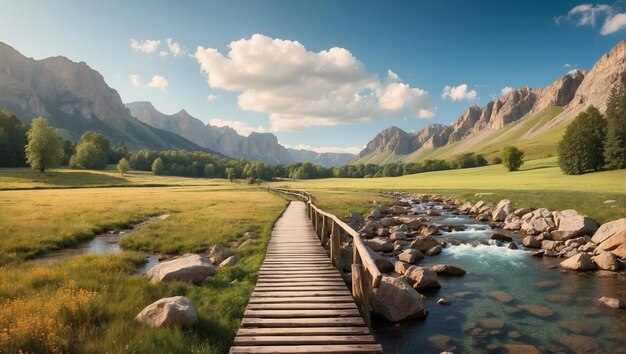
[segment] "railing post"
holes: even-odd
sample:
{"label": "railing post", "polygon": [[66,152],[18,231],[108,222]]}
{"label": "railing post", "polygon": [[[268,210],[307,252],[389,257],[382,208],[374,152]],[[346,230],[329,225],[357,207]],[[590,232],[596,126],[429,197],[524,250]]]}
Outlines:
{"label": "railing post", "polygon": [[326,215],[324,215],[322,217],[322,221],[321,236],[320,238],[322,246],[324,247],[325,244],[327,239],[328,227],[328,220]]}
{"label": "railing post", "polygon": [[338,269],[340,273],[342,273],[341,264],[341,259],[340,236],[340,227],[337,223],[333,221],[331,236],[330,248],[331,254],[331,259],[334,266]]}
{"label": "railing post", "polygon": [[352,264],[351,268],[352,274],[352,292],[353,296],[366,325],[371,329],[371,320],[369,306],[369,289],[365,283],[367,277],[364,273],[363,266],[360,264]]}

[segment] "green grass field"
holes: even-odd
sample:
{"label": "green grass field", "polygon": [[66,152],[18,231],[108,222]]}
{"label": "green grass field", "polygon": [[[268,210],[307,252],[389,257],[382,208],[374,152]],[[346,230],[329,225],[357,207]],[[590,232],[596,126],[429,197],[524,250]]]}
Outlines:
{"label": "green grass field", "polygon": [[[133,183],[141,184],[150,179],[149,175],[125,177],[128,187],[67,189],[74,184],[84,187],[103,178],[113,178],[114,174],[84,172],[85,180],[69,171],[54,172],[54,182],[46,183],[53,188],[63,184],[64,189],[0,190],[0,253],[2,260],[0,268],[0,353],[16,353],[20,351],[31,353],[124,353],[183,352],[222,353],[227,352],[255,283],[273,223],[287,204],[286,200],[256,188],[222,181],[167,178],[162,179],[171,187],[132,187]],[[189,284],[178,282],[166,284],[151,284],[134,270],[145,261],[140,253],[130,252],[119,255],[83,256],[40,266],[26,260],[48,250],[70,246],[103,230],[117,228],[162,213],[172,214],[168,219],[155,221],[123,239],[123,246],[132,249],[171,253],[200,252],[218,242],[239,244],[245,231],[258,231],[261,236],[256,244],[234,252],[240,260],[236,266],[221,269],[213,281],[203,284]],[[197,308],[200,322],[191,330],[172,328],[151,329],[133,320],[143,307],[161,298],[175,295],[188,296]],[[11,182],[41,188],[38,174],[22,170],[23,175],[34,177]],[[71,179],[71,183],[62,177],[66,173]]]}
{"label": "green grass field", "polygon": [[[314,194],[327,191],[354,191],[355,193],[397,190],[446,195],[470,201],[484,200],[495,204],[502,199],[510,199],[517,207],[546,207],[552,210],[575,209],[587,214],[600,223],[626,216],[626,171],[622,170],[598,172],[575,176],[564,175],[558,167],[556,157],[527,161],[518,172],[508,172],[501,164],[476,168],[431,172],[398,177],[358,179],[332,179],[297,181],[289,183],[291,187],[305,189]],[[477,193],[494,193],[480,198],[473,196]],[[607,200],[616,200],[616,203],[609,205],[602,203]]]}

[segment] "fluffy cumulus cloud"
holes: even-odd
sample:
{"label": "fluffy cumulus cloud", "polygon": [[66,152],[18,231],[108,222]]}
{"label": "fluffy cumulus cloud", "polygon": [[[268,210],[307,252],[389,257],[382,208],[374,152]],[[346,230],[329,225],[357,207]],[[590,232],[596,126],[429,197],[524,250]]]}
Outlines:
{"label": "fluffy cumulus cloud", "polygon": [[146,84],[146,86],[153,88],[159,89],[163,91],[165,91],[169,84],[169,83],[163,76],[159,75],[154,75],[149,83]]}
{"label": "fluffy cumulus cloud", "polygon": [[441,97],[444,99],[449,99],[453,101],[467,100],[471,100],[477,98],[477,92],[474,90],[468,90],[468,84],[462,84],[458,86],[445,86],[442,93]]}
{"label": "fluffy cumulus cloud", "polygon": [[602,26],[600,32],[603,35],[608,35],[626,29],[626,13],[620,13],[618,10],[611,6],[606,4],[582,4],[574,7],[565,15],[555,18],[556,23],[559,24],[564,21],[572,22],[579,26],[585,26],[596,27],[596,24],[602,22]]}
{"label": "fluffy cumulus cloud", "polygon": [[252,132],[263,133],[267,131],[264,127],[260,126],[255,127],[247,125],[247,124],[241,121],[225,120],[216,118],[209,120],[209,124],[214,126],[221,127],[227,126],[233,128],[237,133],[241,135],[246,136],[250,135]]}
{"label": "fluffy cumulus cloud", "polygon": [[150,40],[138,41],[134,39],[131,39],[130,42],[131,48],[132,48],[136,51],[146,53],[151,53],[155,52],[158,48],[161,42],[160,40]]}
{"label": "fluffy cumulus cloud", "polygon": [[503,96],[507,94],[512,91],[513,91],[513,88],[508,86],[505,86],[505,87],[501,89],[501,95]]}
{"label": "fluffy cumulus cloud", "polygon": [[129,79],[130,83],[134,86],[140,86],[141,84],[141,79],[140,75],[136,74],[131,74],[130,76],[129,74]]}
{"label": "fluffy cumulus cloud", "polygon": [[355,155],[359,154],[364,147],[315,147],[308,145],[300,144],[295,146],[291,146],[287,144],[283,144],[285,147],[300,150],[306,150],[313,151],[319,153],[347,153]]}
{"label": "fluffy cumulus cloud", "polygon": [[219,96],[220,95],[210,94],[207,96],[207,100],[210,102],[215,101]]}
{"label": "fluffy cumulus cloud", "polygon": [[301,130],[311,126],[328,126],[364,122],[380,117],[397,117],[407,110],[415,117],[433,117],[434,110],[426,92],[403,83],[397,75],[390,71],[384,81],[366,71],[363,64],[346,49],[337,47],[317,52],[308,51],[300,42],[272,38],[255,33],[251,38],[230,42],[228,54],[221,54],[217,49],[198,47],[194,55],[210,87],[222,89],[238,93],[238,104],[242,109],[269,114],[272,130],[277,131]]}

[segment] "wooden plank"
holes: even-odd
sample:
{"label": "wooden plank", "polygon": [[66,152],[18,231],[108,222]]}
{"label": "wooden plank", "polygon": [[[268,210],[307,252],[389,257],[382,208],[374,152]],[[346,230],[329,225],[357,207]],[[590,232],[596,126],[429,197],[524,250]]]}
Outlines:
{"label": "wooden plank", "polygon": [[303,291],[285,291],[261,292],[253,291],[251,297],[270,297],[272,296],[279,297],[308,296],[335,296],[350,295],[350,293],[346,288],[341,290],[325,290]]}
{"label": "wooden plank", "polygon": [[334,344],[375,344],[374,338],[370,335],[316,335],[288,336],[265,335],[263,336],[248,336],[236,337],[234,343],[236,345],[243,346],[256,345],[289,345]]}
{"label": "wooden plank", "polygon": [[313,317],[317,318],[322,317],[350,317],[359,316],[359,312],[358,309],[332,309],[328,310],[322,309],[288,309],[266,310],[255,310],[249,309],[245,311],[244,316],[248,318],[294,318]]}
{"label": "wooden plank", "polygon": [[269,291],[267,292],[286,291],[319,291],[326,290],[330,291],[335,290],[343,290],[347,289],[346,284],[331,286],[322,285],[322,286],[318,285],[312,286],[292,286],[288,287],[282,286],[257,286],[255,289],[256,292],[262,292]]}
{"label": "wooden plank", "polygon": [[319,303],[307,303],[295,302],[293,303],[285,303],[263,304],[256,304],[252,303],[248,304],[247,309],[255,310],[274,309],[357,309],[356,305],[350,302],[342,303],[329,303],[325,302]]}
{"label": "wooden plank", "polygon": [[315,327],[291,328],[287,327],[285,328],[242,328],[237,332],[237,336],[247,336],[270,335],[276,336],[279,335],[287,336],[304,335],[338,335],[342,334],[353,335],[363,335],[370,334],[369,328],[365,327]]}
{"label": "wooden plank", "polygon": [[249,304],[272,303],[326,303],[330,302],[337,303],[345,302],[350,303],[355,303],[351,295],[341,295],[339,296],[316,296],[282,297],[270,297],[264,296],[254,297],[249,300]]}
{"label": "wooden plank", "polygon": [[299,286],[322,286],[326,285],[339,286],[347,286],[344,282],[340,280],[334,280],[330,281],[316,281],[300,282],[296,284],[292,282],[288,281],[282,282],[273,282],[257,281],[257,287],[262,286],[290,287]]}
{"label": "wooden plank", "polygon": [[358,345],[315,345],[281,346],[237,346],[231,347],[230,352],[232,354],[239,354],[244,353],[257,354],[274,353],[279,354],[294,353],[320,354],[331,353],[383,353],[382,348],[379,344],[362,344]]}
{"label": "wooden plank", "polygon": [[366,325],[361,317],[344,317],[330,318],[325,317],[321,318],[245,318],[242,321],[242,327],[317,327],[321,326],[332,327],[341,327],[362,326]]}

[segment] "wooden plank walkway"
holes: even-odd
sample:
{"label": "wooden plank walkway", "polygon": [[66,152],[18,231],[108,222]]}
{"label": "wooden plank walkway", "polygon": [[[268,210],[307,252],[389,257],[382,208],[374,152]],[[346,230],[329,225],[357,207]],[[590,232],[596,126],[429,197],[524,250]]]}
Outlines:
{"label": "wooden plank walkway", "polygon": [[314,231],[306,215],[306,203],[293,200],[275,225],[272,232],[265,259],[260,271],[258,281],[251,297],[230,353],[382,353],[382,347],[376,343],[359,312],[352,296],[339,273],[333,266]]}

